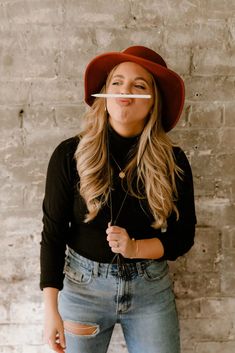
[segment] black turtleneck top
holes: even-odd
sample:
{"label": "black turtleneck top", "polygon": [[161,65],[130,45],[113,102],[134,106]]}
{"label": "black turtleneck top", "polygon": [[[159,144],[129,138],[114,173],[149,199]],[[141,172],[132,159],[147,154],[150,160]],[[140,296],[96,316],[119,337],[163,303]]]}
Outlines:
{"label": "black turtleneck top", "polygon": [[[74,156],[79,141],[78,137],[72,137],[59,144],[52,155],[48,167],[46,182],[45,195],[43,203],[43,227],[41,245],[41,269],[40,288],[48,287],[63,288],[63,271],[66,246],[70,247],[83,256],[94,261],[108,263],[112,261],[114,255],[111,250],[106,239],[106,230],[111,217],[110,204],[104,205],[94,220],[84,224],[84,217],[87,211],[86,205],[79,193],[79,178],[76,167]],[[174,213],[167,219],[167,230],[157,230],[151,227],[153,219],[146,200],[141,200],[128,195],[116,223],[117,225],[126,229],[131,238],[144,239],[158,237],[164,246],[164,255],[160,260],[174,260],[188,251],[194,243],[195,227],[196,222],[192,175],[189,163],[183,151],[178,147],[174,147],[173,151],[177,165],[184,171],[183,179],[177,178],[176,180],[179,197],[176,203],[179,213],[179,221],[177,221]],[[115,220],[125,195],[122,182],[118,176],[119,168],[125,165],[133,147],[138,143],[138,137],[124,138],[110,128],[109,132],[110,146],[110,161],[113,171],[112,212]],[[125,259],[129,262],[137,260]]]}

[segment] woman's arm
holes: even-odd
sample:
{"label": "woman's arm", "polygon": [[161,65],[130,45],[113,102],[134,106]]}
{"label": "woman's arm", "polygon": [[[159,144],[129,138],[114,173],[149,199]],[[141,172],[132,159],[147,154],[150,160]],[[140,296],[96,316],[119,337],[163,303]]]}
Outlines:
{"label": "woman's arm", "polygon": [[52,155],[48,166],[46,182],[45,195],[43,203],[43,226],[40,255],[41,269],[40,287],[43,291],[44,304],[45,308],[44,313],[44,331],[45,341],[49,344],[50,348],[59,353],[64,352],[65,346],[65,342],[63,322],[58,310],[58,292],[63,286],[63,271],[64,265],[66,244],[69,234],[73,203],[73,189],[74,185],[73,168],[72,160],[76,146],[76,139],[70,139],[61,143],[55,150]]}
{"label": "woman's arm", "polygon": [[127,233],[126,229],[116,226],[110,226],[110,223],[106,231],[107,235],[107,240],[111,249],[114,253],[118,253],[122,254],[125,258],[157,259],[161,258],[164,254],[164,250],[163,246],[161,242],[158,238],[146,239],[139,240],[131,239]]}
{"label": "woman's arm", "polygon": [[60,290],[63,286],[63,269],[64,265],[66,244],[70,233],[70,224],[72,216],[75,177],[74,173],[75,165],[73,158],[78,141],[74,138],[72,138],[61,143],[55,150],[52,155],[48,166],[46,182],[45,194],[43,202],[43,227],[41,243],[40,262],[41,260],[41,273],[40,286],[42,290],[45,287],[52,287]]}
{"label": "woman's arm", "polygon": [[55,288],[48,287],[43,289],[43,294],[45,310],[44,313],[44,337],[45,341],[53,351],[60,353],[64,352],[65,346],[65,340],[63,322],[60,315],[58,311],[58,294],[59,290]]}

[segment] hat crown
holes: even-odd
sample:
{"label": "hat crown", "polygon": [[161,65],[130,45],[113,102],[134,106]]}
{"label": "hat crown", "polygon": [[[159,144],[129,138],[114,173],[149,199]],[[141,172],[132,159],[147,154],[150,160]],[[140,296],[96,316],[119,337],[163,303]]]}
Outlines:
{"label": "hat crown", "polygon": [[151,61],[167,68],[167,66],[165,62],[161,56],[154,51],[146,47],[142,46],[133,46],[124,50],[123,53],[130,55],[137,56],[135,57],[140,57],[146,60]]}

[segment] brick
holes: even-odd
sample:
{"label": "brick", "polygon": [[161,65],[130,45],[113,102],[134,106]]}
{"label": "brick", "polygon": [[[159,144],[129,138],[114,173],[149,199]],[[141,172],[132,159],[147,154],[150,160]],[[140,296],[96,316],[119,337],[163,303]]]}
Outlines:
{"label": "brick", "polygon": [[[63,36],[66,40],[63,43],[64,50],[63,51],[61,61],[61,70],[60,74],[62,77],[75,78],[83,79],[85,69],[90,60],[96,55],[100,54],[95,44],[96,43],[95,36],[95,29],[88,28],[90,27],[67,26],[64,31]],[[83,85],[81,82],[81,90],[83,89]]]}
{"label": "brick", "polygon": [[225,252],[222,258],[221,265],[221,269],[222,273],[232,273],[230,274],[234,275],[235,261],[235,250],[229,250]]}
{"label": "brick", "polygon": [[83,91],[79,87],[83,87],[83,83],[79,80],[54,79],[50,80],[38,80],[32,84],[32,100],[33,104],[64,104],[62,105],[69,104],[74,104],[80,103],[83,99]]}
{"label": "brick", "polygon": [[68,128],[74,131],[73,134],[76,135],[80,129],[85,111],[85,104],[81,104],[83,105],[69,106],[59,106],[55,108],[56,112],[56,120],[58,125],[61,129],[65,129]]}
{"label": "brick", "polygon": [[[191,62],[191,52],[189,48],[187,47],[182,47],[181,49],[168,46],[166,46],[163,51],[161,48],[162,56],[166,62],[168,67],[169,68],[176,72],[181,76],[189,74],[190,70]],[[164,33],[164,28],[163,31]]]}
{"label": "brick", "polygon": [[203,21],[212,21],[218,19],[226,19],[230,17],[232,12],[234,8],[234,4],[233,0],[220,1],[218,0],[210,0],[206,3],[204,0],[185,2],[178,0],[168,0],[167,6],[159,0],[153,2],[150,0],[144,2],[140,0],[135,0],[132,5],[132,14],[138,24],[142,24],[145,20],[151,25],[161,23],[167,23],[167,25],[173,23],[178,24],[179,22],[188,24]]}
{"label": "brick", "polygon": [[8,309],[7,305],[4,305],[4,303],[1,303],[0,306],[0,324],[4,323],[8,321]]}
{"label": "brick", "polygon": [[217,179],[215,183],[215,197],[222,198],[228,198],[232,204],[235,200],[235,193],[234,195],[235,187],[235,181],[225,180],[224,181],[222,177],[221,179]]}
{"label": "brick", "polygon": [[219,318],[211,320],[210,318],[206,319],[200,319],[181,319],[181,327],[183,331],[182,338],[186,337],[187,339],[189,338],[192,340],[196,339],[197,340],[208,340],[206,341],[214,340],[215,336],[218,341],[224,340],[228,337],[230,333],[234,331],[232,320],[227,319],[223,318]]}
{"label": "brick", "polygon": [[190,299],[180,298],[176,300],[177,309],[179,314],[180,319],[196,318],[201,316],[200,309],[200,299],[196,298],[194,299]]}
{"label": "brick", "polygon": [[185,77],[186,93],[186,99],[195,102],[201,102],[203,101],[210,102],[214,101],[219,102],[225,102],[233,101],[234,78],[229,76],[224,77],[210,76],[202,78],[197,76],[191,77]]}
{"label": "brick", "polygon": [[[213,180],[215,179],[212,177],[207,177],[200,175],[201,176],[198,175],[194,177],[194,193],[196,198],[203,197],[214,197],[216,194],[217,180]],[[195,173],[194,167],[193,169],[194,173]],[[225,193],[222,194],[225,195]]]}
{"label": "brick", "polygon": [[[31,209],[34,202],[37,209],[41,201],[41,195],[44,191],[44,186],[46,170],[46,162],[37,162],[36,158],[29,160],[25,159],[23,164],[19,165],[16,159],[19,154],[14,155],[12,160],[11,158],[10,151],[8,148],[8,155],[6,155],[8,162],[7,166],[3,166],[2,173],[4,173],[4,178],[2,174],[2,179],[4,182],[0,187],[2,196],[1,201],[2,207],[10,207],[14,208],[15,203],[25,208],[28,205]],[[9,193],[11,194],[11,198],[9,200]],[[25,171],[28,167],[29,172]]]}
{"label": "brick", "polygon": [[23,353],[50,353],[52,352],[48,345],[23,345]]}
{"label": "brick", "polygon": [[12,107],[10,106],[6,107],[0,106],[1,126],[1,134],[6,134],[8,137],[12,130],[18,130],[18,129],[20,126],[20,117],[21,105],[18,106],[20,107]]}
{"label": "brick", "polygon": [[188,114],[189,126],[191,126],[194,128],[202,128],[204,129],[217,128],[222,126],[222,121],[223,107],[221,104],[217,104],[213,102],[213,104],[204,103],[200,104],[193,104],[190,109]]}
{"label": "brick", "polygon": [[15,80],[13,81],[0,81],[0,105],[8,105],[10,106],[14,104],[23,104],[21,105],[27,104],[29,100],[30,90],[30,83],[25,81]]}
{"label": "brick", "polygon": [[220,352],[227,353],[231,353],[234,351],[235,347],[235,340],[231,341],[213,342],[201,342],[197,343],[195,353],[222,353]]}
{"label": "brick", "polygon": [[28,256],[32,257],[38,256],[38,250],[39,237],[38,230],[41,225],[41,221],[35,219],[35,225],[31,227],[30,233],[25,233],[25,228],[27,224],[25,220],[20,219],[19,225],[20,223],[19,229],[16,228],[16,219],[12,220],[12,216],[11,219],[7,219],[4,223],[4,220],[0,220],[3,225],[3,230],[6,226],[7,230],[2,240],[2,244],[4,248],[4,257],[10,257],[13,253],[18,251],[18,255],[31,254]]}
{"label": "brick", "polygon": [[8,25],[24,24],[28,23],[33,24],[35,23],[40,24],[61,24],[63,21],[63,3],[61,0],[57,1],[57,5],[55,8],[53,0],[19,0],[15,1],[2,2],[2,8],[0,12],[0,16],[1,24]]}
{"label": "brick", "polygon": [[224,105],[225,124],[226,126],[231,127],[235,127],[235,118],[234,120],[235,112],[235,105],[232,101],[232,103],[230,103],[229,102]]}
{"label": "brick", "polygon": [[70,0],[69,3],[66,3],[66,22],[69,24],[77,24],[80,26],[103,26],[105,22],[105,27],[113,26],[118,27],[124,25],[129,22],[130,10],[130,6],[128,1],[122,0],[118,1],[112,0],[108,2],[104,0],[100,0],[96,7],[93,3],[88,2],[85,0],[81,0],[78,2],[75,0]]}
{"label": "brick", "polygon": [[204,272],[205,268],[210,272],[218,272],[218,264],[221,260],[219,250],[220,252],[220,235],[217,229],[213,229],[208,228],[204,229],[198,227],[195,239],[195,243],[193,247],[190,252],[189,256],[187,257],[186,268],[187,272],[199,273]]}
{"label": "brick", "polygon": [[235,250],[235,229],[234,227],[224,226],[222,232],[222,245],[223,249],[228,250],[228,249]]}
{"label": "brick", "polygon": [[21,302],[23,297],[25,301],[32,302],[38,302],[42,301],[42,294],[40,290],[39,289],[39,277],[38,275],[31,277],[30,282],[27,278],[19,282],[17,281],[12,281],[10,285],[9,286],[9,282],[4,280],[0,280],[1,290],[0,295],[1,303],[10,303],[14,301],[17,302]]}
{"label": "brick", "polygon": [[205,298],[201,299],[200,308],[200,316],[202,317],[213,318],[217,317],[219,318],[224,317],[229,313],[233,316],[235,312],[235,298],[230,297],[232,298]]}
{"label": "brick", "polygon": [[221,280],[221,294],[224,296],[234,296],[235,281],[235,277],[234,273],[228,273],[224,272],[222,277]]}
{"label": "brick", "polygon": [[6,345],[15,345],[32,344],[36,344],[41,343],[42,339],[41,340],[42,334],[42,330],[40,325],[33,324],[25,325],[18,325],[16,324],[8,325],[5,324],[1,325],[0,336],[0,341],[5,343],[3,344]]}
{"label": "brick", "polygon": [[230,18],[229,16],[228,21],[229,33],[231,37],[231,42],[232,44],[235,38],[235,21],[233,17]]}
{"label": "brick", "polygon": [[[115,28],[111,31],[107,28],[97,28],[95,33],[96,35],[95,39],[97,44],[96,55],[109,51],[121,51],[132,45],[143,45],[148,46],[154,50],[156,50],[161,55],[163,55],[162,50],[162,43],[164,35],[164,28],[161,26],[150,28],[145,25],[140,28],[137,27],[133,32],[133,29],[128,27],[120,28]],[[100,51],[100,47],[104,48]],[[155,39],[157,34],[157,40]]]}
{"label": "brick", "polygon": [[0,353],[23,353],[22,348],[23,347],[16,345],[18,346],[10,346],[2,345],[4,346],[0,346]]}
{"label": "brick", "polygon": [[[203,182],[205,178],[211,180],[215,178],[214,176],[220,177],[221,175],[221,170],[215,154],[209,149],[204,153],[196,154],[192,155],[191,160],[191,165],[194,177],[195,180],[197,178],[202,180],[202,182]],[[214,190],[214,185],[210,185],[209,191],[213,188]],[[214,144],[210,147],[215,148]],[[204,197],[206,196],[205,194]]]}
{"label": "brick", "polygon": [[186,47],[191,48],[192,46],[197,48],[197,46],[204,47],[208,46],[212,49],[216,49],[223,41],[228,41],[229,37],[228,29],[226,27],[226,22],[222,20],[215,21],[202,21],[193,23],[189,22],[170,23],[167,28],[164,44],[170,48],[175,47],[182,48]]}
{"label": "brick", "polygon": [[176,261],[169,261],[168,263],[169,267],[169,271],[172,278],[173,278],[175,273],[180,274],[181,272],[185,272],[186,268],[186,263],[187,253],[186,255],[179,257],[178,257]]}
{"label": "brick", "polygon": [[[137,0],[132,3],[132,14],[135,19],[136,23],[141,24],[143,23],[156,24],[167,22],[174,22],[179,19],[180,12],[181,14],[181,19],[186,18],[188,19],[195,11],[197,8],[190,3],[184,3],[182,6],[182,2],[178,1],[179,0],[173,2],[171,1],[167,4],[170,6],[165,6],[165,4],[158,0],[153,2],[150,0],[144,1]],[[175,8],[180,8],[180,11],[175,11]]]}
{"label": "brick", "polygon": [[14,155],[15,159],[17,159],[19,165],[19,159],[23,158],[24,136],[24,131],[19,128],[15,128],[11,129],[7,137],[4,134],[0,136],[0,149],[2,156],[2,161],[6,164],[10,163],[11,156]]}
{"label": "brick", "polygon": [[192,74],[199,75],[206,75],[204,76],[213,75],[224,76],[231,75],[235,75],[235,50],[230,48],[229,49],[225,48],[216,49],[209,47],[210,48],[200,49],[195,51],[193,59],[193,65]]}
{"label": "brick", "polygon": [[[180,273],[174,275],[174,289],[177,299],[181,297],[186,299],[191,298],[196,298],[206,296],[212,296],[219,295],[220,291],[220,280],[217,274],[213,272],[205,272],[201,273],[192,274],[188,273]],[[206,286],[202,286],[202,283],[206,283]]]}
{"label": "brick", "polygon": [[235,4],[233,0],[226,0],[222,1],[216,0],[210,0],[205,3],[203,0],[200,0],[200,5],[203,5],[205,11],[208,11],[218,13],[222,12],[223,13],[229,15],[230,12],[231,14],[231,11],[235,10]]}
{"label": "brick", "polygon": [[217,146],[219,145],[220,139],[220,134],[218,129],[207,129],[206,131],[203,129],[194,129],[188,128],[190,129],[184,128],[186,129],[178,129],[174,133],[178,135],[174,138],[177,142],[186,152],[190,152],[192,156],[193,155],[202,155],[204,159],[204,156],[211,155],[212,151],[216,151]]}
{"label": "brick", "polygon": [[[233,145],[230,144],[230,140],[231,142],[235,133],[235,127],[227,127],[229,128],[224,128],[220,133],[220,146],[224,153],[235,153],[235,149]],[[235,165],[234,167],[234,172],[235,170]]]}
{"label": "brick", "polygon": [[0,30],[0,37],[2,44],[2,55],[3,59],[0,65],[0,70],[1,78],[11,79],[13,77],[18,79],[36,77],[47,77],[52,78],[56,76],[59,70],[60,50],[60,43],[62,35],[62,31],[60,28],[51,26],[42,26],[32,25],[29,27],[28,25],[24,26],[19,25],[8,30]]}
{"label": "brick", "polygon": [[235,221],[234,214],[234,205],[230,204],[229,200],[225,199],[202,199],[201,197],[200,201],[197,201],[197,211],[198,209],[197,215],[201,226],[221,227],[223,223],[229,226],[234,226]]}
{"label": "brick", "polygon": [[34,259],[29,257],[23,256],[14,256],[14,253],[12,253],[10,258],[7,258],[4,256],[1,257],[0,262],[2,272],[0,276],[0,279],[8,282],[9,283],[16,282],[20,282],[26,279],[30,280],[35,275],[39,277],[38,258],[34,258]]}
{"label": "brick", "polygon": [[28,324],[32,323],[33,324],[38,323],[42,323],[41,322],[43,315],[43,308],[42,303],[32,302],[31,303],[25,302],[11,302],[10,306],[9,315],[10,321],[15,323],[16,324]]}
{"label": "brick", "polygon": [[[197,154],[192,155],[191,159],[191,163],[194,176],[198,178],[213,178],[214,175],[214,180],[215,188],[218,188],[221,180],[223,179],[223,183],[230,182],[231,188],[232,186],[231,178],[232,178],[234,174],[234,170],[235,156],[234,154],[215,153],[209,150],[208,152]],[[219,143],[217,146],[211,145],[212,148],[215,149],[219,147]]]}
{"label": "brick", "polygon": [[230,153],[228,152],[227,154],[225,153],[218,154],[216,159],[221,172],[220,173],[221,177],[225,178],[223,179],[225,180],[229,180],[233,179],[235,168],[235,154],[233,148],[231,148]]}

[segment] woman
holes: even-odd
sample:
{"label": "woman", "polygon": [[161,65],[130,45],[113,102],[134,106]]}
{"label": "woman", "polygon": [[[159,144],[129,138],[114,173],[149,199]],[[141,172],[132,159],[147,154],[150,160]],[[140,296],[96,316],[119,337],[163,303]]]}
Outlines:
{"label": "woman", "polygon": [[[103,353],[107,351],[114,325],[121,323],[129,353],[180,353],[179,329],[175,301],[168,273],[167,260],[174,260],[188,251],[193,246],[196,220],[191,169],[183,151],[174,145],[166,133],[174,127],[180,116],[184,101],[184,85],[182,79],[174,72],[168,69],[164,61],[156,52],[141,46],[133,46],[122,52],[107,53],[94,58],[87,67],[85,75],[85,100],[91,108],[84,117],[84,125],[80,135],[64,141],[56,148],[49,163],[43,208],[44,214],[41,247],[41,286],[43,290],[45,305],[45,339],[54,351],[70,353]],[[94,99],[98,92],[102,96]]]}

